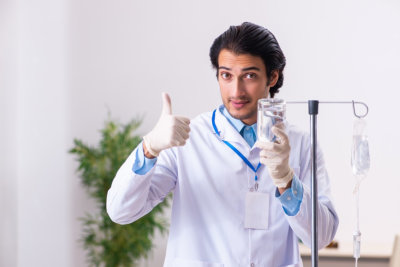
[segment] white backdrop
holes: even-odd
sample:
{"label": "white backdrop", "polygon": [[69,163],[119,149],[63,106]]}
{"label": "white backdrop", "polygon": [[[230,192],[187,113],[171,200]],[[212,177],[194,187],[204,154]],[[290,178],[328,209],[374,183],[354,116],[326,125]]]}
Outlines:
{"label": "white backdrop", "polygon": [[[399,129],[396,120],[400,83],[398,79],[400,56],[400,3],[394,0],[348,1],[210,1],[116,1],[40,0],[33,2],[25,0],[0,0],[0,117],[1,121],[0,142],[1,146],[0,209],[3,213],[0,223],[0,266],[85,266],[83,250],[78,242],[81,230],[78,217],[93,209],[93,204],[86,196],[75,173],[76,164],[67,152],[75,136],[94,145],[98,141],[101,128],[109,110],[113,117],[125,122],[138,116],[145,118],[139,133],[144,134],[154,125],[161,110],[161,91],[168,91],[172,98],[173,112],[193,118],[199,113],[211,110],[221,103],[217,82],[208,57],[209,48],[214,38],[230,26],[249,21],[265,26],[275,34],[287,58],[284,87],[277,96],[289,100],[358,100],[367,102],[371,110],[368,118],[371,159],[371,173],[361,186],[361,228],[364,244],[380,245],[390,247],[394,232],[400,232],[400,212],[397,206],[400,201],[397,161],[400,142],[396,137]],[[331,106],[321,105],[318,120],[319,140],[324,150],[336,205],[341,220],[336,240],[350,243],[353,226],[352,193],[353,180],[350,167],[350,153],[353,119],[351,106]],[[309,124],[306,106],[288,106],[288,120],[308,130]],[[161,266],[166,239],[160,238],[157,242],[158,248],[148,266]]]}

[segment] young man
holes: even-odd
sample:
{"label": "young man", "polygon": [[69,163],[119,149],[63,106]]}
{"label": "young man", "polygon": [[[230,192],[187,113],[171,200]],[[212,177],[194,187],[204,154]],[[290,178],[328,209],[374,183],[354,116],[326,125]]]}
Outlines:
{"label": "young man", "polygon": [[[113,221],[123,224],[131,223],[148,213],[172,191],[173,201],[170,233],[164,267],[239,266],[302,266],[298,245],[298,237],[307,245],[311,244],[310,148],[308,135],[287,124],[284,130],[279,125],[271,129],[280,141],[273,143],[256,143],[257,105],[258,99],[276,95],[283,82],[283,70],[285,66],[285,58],[273,34],[263,27],[248,22],[238,26],[232,26],[215,40],[210,50],[211,62],[216,69],[223,104],[214,111],[200,115],[191,121],[171,114],[171,104],[168,95],[163,94],[164,106],[160,119],[152,131],[143,137],[143,141],[132,153],[118,172],[108,193],[107,204],[108,213]],[[330,198],[329,180],[321,153],[318,149],[319,204],[318,209],[318,245],[323,248],[334,238],[338,224],[338,219]]]}

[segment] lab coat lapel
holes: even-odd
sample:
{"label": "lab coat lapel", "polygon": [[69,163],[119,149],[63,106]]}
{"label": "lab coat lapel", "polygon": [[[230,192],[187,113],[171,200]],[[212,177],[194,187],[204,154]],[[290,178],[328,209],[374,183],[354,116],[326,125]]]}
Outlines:
{"label": "lab coat lapel", "polygon": [[220,136],[222,140],[225,140],[232,143],[240,144],[245,146],[248,145],[244,139],[240,134],[229,122],[225,116],[221,113],[219,107],[216,112],[216,115],[215,122],[219,132],[220,132]]}

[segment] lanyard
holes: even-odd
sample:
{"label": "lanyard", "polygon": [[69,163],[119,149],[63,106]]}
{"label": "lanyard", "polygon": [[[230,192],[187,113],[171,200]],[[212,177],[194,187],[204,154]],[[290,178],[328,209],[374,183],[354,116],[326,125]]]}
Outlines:
{"label": "lanyard", "polygon": [[[230,143],[228,141],[220,139],[223,142],[230,148],[247,164],[255,173],[255,189],[257,192],[258,186],[258,182],[257,171],[261,165],[260,161],[257,166],[258,167],[254,167],[246,157]],[[212,124],[215,132],[220,138],[220,132],[219,132],[215,123],[215,119],[216,109],[215,109],[212,116]]]}

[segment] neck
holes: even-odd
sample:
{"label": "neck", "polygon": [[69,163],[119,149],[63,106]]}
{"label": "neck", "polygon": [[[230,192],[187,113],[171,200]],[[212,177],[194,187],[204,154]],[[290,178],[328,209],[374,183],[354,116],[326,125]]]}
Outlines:
{"label": "neck", "polygon": [[250,126],[257,122],[257,118],[251,118],[247,119],[241,120],[245,125]]}

